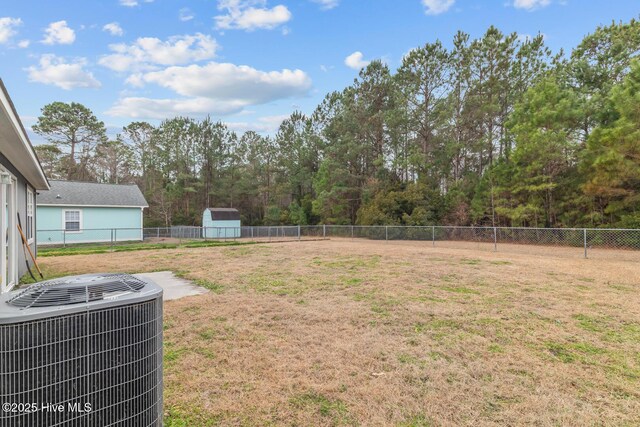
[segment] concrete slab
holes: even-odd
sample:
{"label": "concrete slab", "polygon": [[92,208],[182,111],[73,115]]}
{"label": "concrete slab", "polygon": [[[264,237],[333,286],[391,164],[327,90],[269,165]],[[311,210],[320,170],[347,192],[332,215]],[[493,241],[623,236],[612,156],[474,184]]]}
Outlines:
{"label": "concrete slab", "polygon": [[177,277],[170,271],[162,271],[160,272],[156,272],[135,274],[134,276],[147,278],[153,281],[158,285],[163,288],[163,300],[174,300],[188,296],[204,294],[209,290],[195,285],[190,281]]}

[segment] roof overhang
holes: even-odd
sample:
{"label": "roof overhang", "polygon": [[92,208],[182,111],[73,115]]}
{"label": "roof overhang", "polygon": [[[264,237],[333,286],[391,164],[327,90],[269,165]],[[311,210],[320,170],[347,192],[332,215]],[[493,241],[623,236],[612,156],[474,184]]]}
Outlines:
{"label": "roof overhang", "polygon": [[32,145],[16,111],[14,106],[4,85],[0,79],[0,151],[7,159],[24,177],[36,190],[48,190],[50,186]]}

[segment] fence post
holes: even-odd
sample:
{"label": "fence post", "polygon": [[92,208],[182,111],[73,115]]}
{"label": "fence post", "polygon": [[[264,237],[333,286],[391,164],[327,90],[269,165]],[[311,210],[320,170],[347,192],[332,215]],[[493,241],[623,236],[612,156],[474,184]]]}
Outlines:
{"label": "fence post", "polygon": [[271,241],[271,226],[268,226],[268,241]]}
{"label": "fence post", "polygon": [[111,229],[111,234],[110,232],[111,238],[111,243],[110,247],[111,245],[111,249],[113,252],[114,240],[114,229]]}
{"label": "fence post", "polygon": [[66,231],[65,229],[61,230],[63,231],[63,247],[66,247]]}
{"label": "fence post", "polygon": [[301,227],[299,224],[297,227],[298,237],[299,242],[301,239]]}
{"label": "fence post", "polygon": [[354,227],[352,224],[351,229],[351,237],[353,240],[354,236]]}
{"label": "fence post", "polygon": [[584,257],[586,260],[588,256],[587,251],[587,231],[586,227],[583,231],[584,237]]}
{"label": "fence post", "polygon": [[385,240],[388,241],[388,226],[385,226]]}
{"label": "fence post", "polygon": [[251,238],[253,241],[254,237],[254,228],[255,227],[251,226]]}
{"label": "fence post", "polygon": [[435,246],[435,226],[432,226],[432,246],[436,247]]}
{"label": "fence post", "polygon": [[323,239],[327,238],[326,237],[326,226],[327,225],[323,224]]}
{"label": "fence post", "polygon": [[494,237],[494,252],[497,252],[497,228],[495,227],[493,227]]}

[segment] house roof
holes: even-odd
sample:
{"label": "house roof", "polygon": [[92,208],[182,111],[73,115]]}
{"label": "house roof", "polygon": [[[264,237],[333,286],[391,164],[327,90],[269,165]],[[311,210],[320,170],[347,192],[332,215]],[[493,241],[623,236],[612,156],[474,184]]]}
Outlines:
{"label": "house roof", "polygon": [[240,220],[240,214],[238,210],[234,208],[208,208],[212,220]]}
{"label": "house roof", "polygon": [[37,205],[85,206],[148,207],[146,200],[137,185],[133,184],[108,184],[72,181],[50,180],[51,190],[40,192],[37,198]]}
{"label": "house roof", "polygon": [[45,190],[50,187],[44,172],[13,103],[4,84],[0,78],[0,152],[36,190]]}

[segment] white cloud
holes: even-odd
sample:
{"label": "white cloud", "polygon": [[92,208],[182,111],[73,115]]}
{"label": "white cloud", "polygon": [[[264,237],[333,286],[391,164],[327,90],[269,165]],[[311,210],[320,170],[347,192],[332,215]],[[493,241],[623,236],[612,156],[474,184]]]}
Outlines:
{"label": "white cloud", "polygon": [[[120,5],[128,7],[134,7],[139,5],[139,2],[136,0],[119,0]],[[151,3],[155,0],[144,0],[145,3]]]}
{"label": "white cloud", "polygon": [[27,39],[25,39],[18,42],[18,47],[21,48],[27,48],[29,47],[31,42]]}
{"label": "white cloud", "polygon": [[190,62],[211,59],[215,56],[218,45],[214,39],[207,35],[199,33],[193,35],[173,36],[165,41],[151,37],[139,38],[133,43],[129,45],[123,43],[109,45],[110,50],[114,53],[102,57],[98,62],[102,65],[116,71],[134,71],[155,69],[158,65],[163,66],[185,64]]}
{"label": "white cloud", "polygon": [[266,133],[273,134],[278,130],[283,121],[289,117],[288,115],[278,115],[276,116],[267,116],[258,118],[256,121],[248,122],[225,122],[225,125],[231,130],[242,132],[253,131],[261,133]]}
{"label": "white cloud", "polygon": [[218,0],[218,9],[226,12],[226,14],[215,16],[216,29],[236,29],[250,31],[258,29],[273,29],[289,21],[292,17],[291,13],[285,5],[278,5],[272,8],[268,8],[265,0]]}
{"label": "white cloud", "polygon": [[520,9],[524,9],[530,11],[548,6],[551,1],[549,0],[513,0],[513,7]]}
{"label": "white cloud", "polygon": [[338,6],[340,1],[341,0],[311,0],[315,3],[319,4],[322,10],[329,10],[334,8]]}
{"label": "white cloud", "polygon": [[188,8],[183,8],[179,10],[179,17],[180,21],[186,22],[192,20],[195,16],[192,11]]}
{"label": "white cloud", "polygon": [[356,51],[345,58],[344,63],[350,68],[357,70],[359,70],[367,66],[371,62],[363,59],[363,53],[359,51]]}
{"label": "white cloud", "polygon": [[66,20],[61,21],[53,22],[45,29],[45,37],[42,42],[49,45],[60,44],[72,44],[75,40],[75,34],[74,30],[68,27]]}
{"label": "white cloud", "polygon": [[447,11],[452,7],[456,0],[421,0],[425,8],[426,8],[425,13],[428,15],[437,15],[443,13]]}
{"label": "white cloud", "polygon": [[4,44],[9,42],[16,33],[16,27],[22,25],[22,21],[20,18],[2,17],[0,20],[0,44]]}
{"label": "white cloud", "polygon": [[124,35],[124,31],[117,22],[112,22],[103,26],[103,31],[109,32],[111,35],[116,36],[120,36]]}
{"label": "white cloud", "polygon": [[124,81],[129,85],[135,87],[142,87],[144,86],[144,82],[143,78],[144,74],[142,73],[136,73],[131,75]]}
{"label": "white cloud", "polygon": [[184,67],[170,67],[163,70],[146,73],[141,78],[144,83],[153,83],[165,88],[171,89],[180,95],[194,97],[203,97],[222,100],[240,99],[247,104],[260,104],[279,99],[305,95],[311,86],[311,81],[307,74],[300,70],[292,70],[286,69],[268,72],[258,70],[249,66],[212,62],[205,65],[192,65]]}
{"label": "white cloud", "polygon": [[38,67],[32,66],[27,69],[30,81],[56,86],[66,90],[77,88],[96,88],[101,86],[100,82],[94,78],[93,74],[84,70],[87,61],[83,58],[76,59],[72,62],[67,62],[63,59],[52,54],[41,55]]}
{"label": "white cloud", "polygon": [[154,119],[163,119],[170,118],[180,115],[204,115],[208,114],[219,115],[227,115],[241,110],[245,105],[226,102],[222,103],[208,98],[156,99],[140,97],[127,97],[120,100],[106,112],[107,115],[119,117]]}
{"label": "white cloud", "polygon": [[154,84],[173,91],[181,97],[173,99],[157,99],[134,97],[123,98],[107,112],[111,115],[138,118],[166,118],[181,114],[201,115],[206,114],[226,115],[240,112],[248,106],[263,104],[280,99],[306,95],[311,87],[311,80],[302,70],[287,70],[264,72],[248,66],[238,66],[234,64],[212,62],[203,66],[193,65],[182,67],[170,67],[164,70],[135,75],[129,78],[127,82],[139,85]]}

